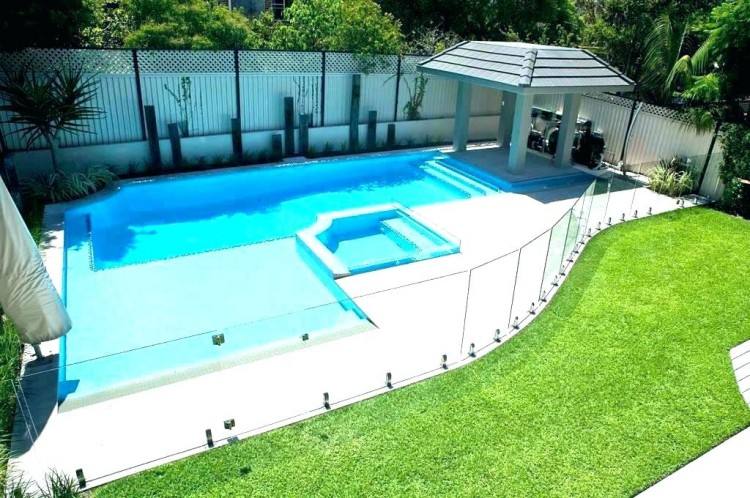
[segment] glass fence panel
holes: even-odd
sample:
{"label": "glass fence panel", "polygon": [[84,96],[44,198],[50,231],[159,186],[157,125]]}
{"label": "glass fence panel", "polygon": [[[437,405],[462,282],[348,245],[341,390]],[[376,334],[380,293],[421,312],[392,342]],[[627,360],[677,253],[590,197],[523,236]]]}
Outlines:
{"label": "glass fence panel", "polygon": [[491,343],[499,329],[499,334],[506,334],[511,320],[511,308],[513,300],[513,290],[519,263],[519,250],[475,268],[471,270],[468,294],[466,302],[466,315],[464,330],[463,348],[465,352],[472,342],[478,347]]}
{"label": "glass fence panel", "polygon": [[571,209],[571,216],[566,233],[565,242],[563,250],[563,257],[561,263],[563,267],[575,248],[578,239],[578,235],[580,227],[583,222],[583,217],[584,197],[580,197]]}
{"label": "glass fence panel", "polygon": [[606,223],[605,216],[607,205],[609,190],[610,176],[597,178],[594,184],[592,195],[591,207],[589,217],[588,227],[594,230],[600,227]]}
{"label": "glass fence panel", "polygon": [[[366,390],[384,387],[386,375],[390,371],[393,383],[441,369],[444,355],[446,363],[451,364],[467,356],[462,351],[463,329],[466,307],[469,272],[461,272],[449,276],[434,278],[382,292],[377,292],[354,298],[353,303],[368,317],[365,325],[371,333],[356,335],[335,341],[331,346],[332,355],[330,363],[338,365],[330,373],[324,383],[334,402],[351,397]],[[367,389],[356,379],[363,375]],[[349,372],[360,372],[355,377]]]}
{"label": "glass fence panel", "polygon": [[547,256],[543,274],[542,294],[546,294],[556,282],[563,263],[564,251],[568,231],[572,216],[571,211],[569,211],[552,227]]}
{"label": "glass fence panel", "polygon": [[7,423],[9,432],[3,435],[8,446],[8,460],[5,474],[6,496],[28,496],[18,492],[22,490],[37,491],[36,483],[43,483],[46,474],[51,470],[48,448],[35,446],[54,410],[54,398],[44,396],[40,399],[31,396],[44,386],[39,379],[31,379],[4,379],[0,385],[4,395],[2,408],[3,424]]}
{"label": "glass fence panel", "polygon": [[613,224],[617,223],[624,219],[628,219],[632,204],[633,198],[633,184],[631,180],[621,175],[613,175],[610,186],[609,202],[607,207],[606,222]]}
{"label": "glass fence panel", "polygon": [[647,186],[643,184],[638,184],[634,190],[634,193],[631,217],[642,217],[665,212],[672,210],[678,205],[679,199],[656,193]]}
{"label": "glass fence panel", "polygon": [[[466,357],[461,350],[468,284],[468,270],[387,289],[374,289],[359,296],[296,312],[107,356],[66,364],[64,351],[37,363],[30,362],[18,386],[24,404],[18,411],[28,453],[40,459],[32,468],[57,468],[72,476],[82,468],[89,483],[116,472],[175,454],[257,432],[334,405],[428,374],[433,374]],[[512,287],[511,271],[503,281]],[[205,430],[209,429],[214,442],[210,444]],[[507,321],[507,305],[503,321]]]}
{"label": "glass fence panel", "polygon": [[513,298],[513,304],[511,313],[512,321],[522,321],[536,310],[539,304],[542,288],[546,261],[551,239],[551,231],[547,231],[526,245],[521,250]]}
{"label": "glass fence panel", "polygon": [[577,229],[577,236],[576,241],[579,243],[583,241],[587,234],[587,230],[589,227],[590,219],[593,197],[593,193],[595,188],[596,182],[592,182],[581,197],[581,206],[582,206]]}

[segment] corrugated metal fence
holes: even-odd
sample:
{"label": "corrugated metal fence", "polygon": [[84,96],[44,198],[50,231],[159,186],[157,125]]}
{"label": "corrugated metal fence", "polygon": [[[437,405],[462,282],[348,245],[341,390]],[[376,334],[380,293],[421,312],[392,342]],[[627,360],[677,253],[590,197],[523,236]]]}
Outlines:
{"label": "corrugated metal fence", "polygon": [[[623,156],[623,149],[631,112],[633,119],[624,159],[627,164],[636,165],[657,162],[661,159],[669,159],[675,155],[688,157],[703,155],[707,153],[712,137],[712,133],[699,133],[683,119],[677,111],[613,95],[603,94],[586,94],[582,99],[579,118],[591,119],[594,131],[601,131],[604,135],[607,147],[605,158],[610,162],[618,162]],[[563,95],[538,95],[535,99],[536,106],[555,111],[562,112]]]}
{"label": "corrugated metal fence", "polygon": [[[424,56],[366,56],[348,53],[326,52],[140,50],[27,49],[22,51],[0,54],[0,64],[11,71],[26,68],[40,73],[66,65],[80,66],[99,82],[96,104],[105,114],[89,123],[90,133],[61,136],[62,147],[137,141],[146,139],[141,104],[155,106],[159,138],[167,138],[169,122],[187,122],[187,132],[192,136],[230,133],[232,117],[240,116],[243,132],[283,129],[283,98],[289,96],[295,99],[295,114],[310,113],[314,127],[348,124],[352,74],[361,74],[360,120],[365,123],[369,110],[376,110],[379,122],[405,121],[404,107],[415,87],[416,65]],[[641,103],[613,95],[591,94],[583,97],[580,115],[592,120],[595,129],[603,132],[607,145],[606,158],[614,162],[620,159],[631,113],[634,117],[624,160],[629,164],[652,163],[674,155],[695,156],[706,154],[712,135],[695,133],[674,110]],[[430,77],[420,113],[422,119],[452,117],[455,110],[456,81]],[[472,96],[472,115],[490,115],[499,113],[499,92],[477,86]],[[11,150],[25,149],[26,145],[14,125],[3,122],[0,126],[7,148]],[[562,95],[536,96],[535,105],[559,111],[562,107]],[[8,113],[1,113],[0,120],[7,121]],[[32,144],[32,148],[41,148],[42,144]]]}

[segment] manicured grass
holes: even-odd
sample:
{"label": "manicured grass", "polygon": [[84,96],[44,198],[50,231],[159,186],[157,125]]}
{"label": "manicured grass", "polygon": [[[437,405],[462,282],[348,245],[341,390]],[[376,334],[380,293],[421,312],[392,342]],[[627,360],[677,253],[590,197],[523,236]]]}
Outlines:
{"label": "manicured grass", "polygon": [[728,348],[750,338],[750,223],[712,210],[690,209],[629,223],[603,233],[593,240],[548,309],[521,335],[487,357],[461,370],[301,423],[121,480],[96,491],[97,497],[300,496],[489,496],[626,496],[638,492],[750,424],[750,412],[738,392],[728,356]]}

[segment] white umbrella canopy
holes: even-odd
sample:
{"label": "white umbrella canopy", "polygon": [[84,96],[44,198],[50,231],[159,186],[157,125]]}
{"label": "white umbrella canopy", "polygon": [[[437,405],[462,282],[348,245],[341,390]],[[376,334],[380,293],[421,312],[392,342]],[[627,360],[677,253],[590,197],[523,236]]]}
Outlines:
{"label": "white umbrella canopy", "polygon": [[46,270],[37,247],[11,197],[4,183],[0,180],[0,305],[14,323],[22,342],[30,344],[37,344],[60,337],[71,329],[71,320]]}

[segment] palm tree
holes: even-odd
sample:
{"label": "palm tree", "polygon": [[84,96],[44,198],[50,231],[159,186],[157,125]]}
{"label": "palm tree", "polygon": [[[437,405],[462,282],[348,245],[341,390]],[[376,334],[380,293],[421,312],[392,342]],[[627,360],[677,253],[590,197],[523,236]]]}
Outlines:
{"label": "palm tree", "polygon": [[85,76],[81,67],[68,67],[57,69],[45,76],[23,70],[10,74],[6,71],[0,83],[0,96],[3,100],[0,110],[9,112],[11,116],[6,122],[20,126],[13,133],[20,133],[25,139],[27,148],[40,139],[44,140],[50,151],[53,170],[59,172],[58,154],[59,137],[62,132],[73,133],[90,133],[87,121],[101,116],[104,112],[93,104],[97,89],[97,83],[93,75]]}
{"label": "palm tree", "polygon": [[716,74],[710,72],[712,54],[715,43],[715,36],[710,35],[692,55],[684,54],[686,37],[690,29],[690,18],[680,21],[673,20],[668,13],[664,13],[656,21],[646,40],[645,67],[647,71],[642,81],[644,86],[662,101],[667,103],[675,93],[690,104],[684,112],[688,122],[700,132],[707,132],[713,129],[716,117],[714,108],[720,99],[719,81]]}
{"label": "palm tree", "polygon": [[667,101],[671,98],[676,82],[677,72],[673,69],[680,60],[689,26],[689,19],[673,20],[669,13],[663,13],[655,22],[645,41],[644,74],[641,82],[643,86],[662,101]]}

